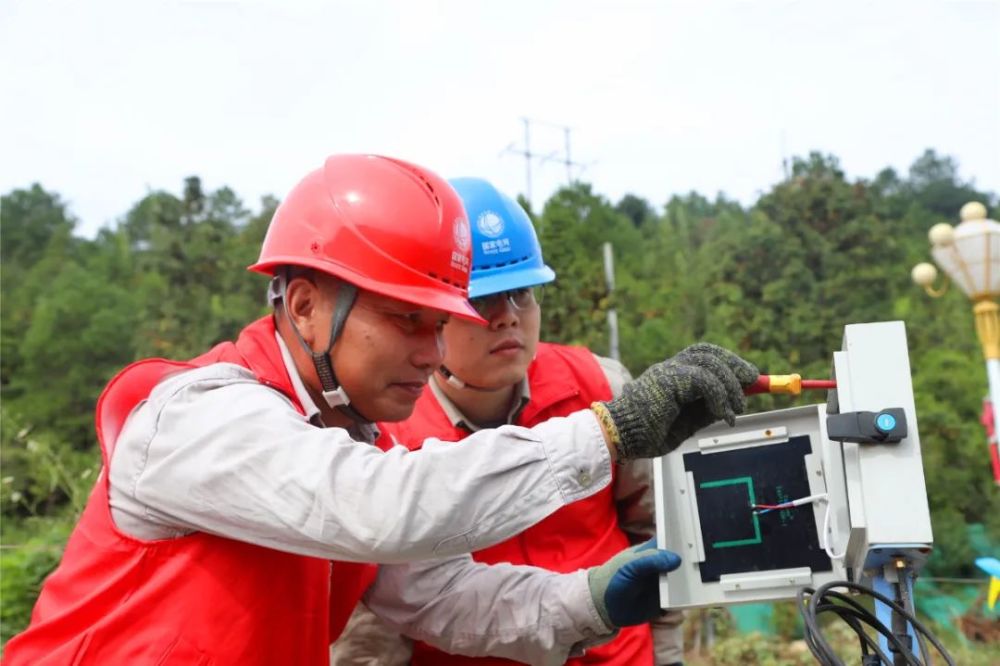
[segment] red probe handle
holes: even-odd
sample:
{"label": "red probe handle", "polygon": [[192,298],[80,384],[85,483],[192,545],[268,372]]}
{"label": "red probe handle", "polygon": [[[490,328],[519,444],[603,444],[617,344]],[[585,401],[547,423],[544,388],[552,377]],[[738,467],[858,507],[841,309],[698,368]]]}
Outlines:
{"label": "red probe handle", "polygon": [[745,395],[752,395],[764,393],[768,393],[770,386],[770,375],[760,375],[755,382],[745,387],[744,390]]}
{"label": "red probe handle", "polygon": [[744,394],[749,395],[768,393],[799,395],[802,390],[823,390],[836,389],[836,380],[802,380],[798,374],[789,375],[761,375],[751,384],[744,388]]}

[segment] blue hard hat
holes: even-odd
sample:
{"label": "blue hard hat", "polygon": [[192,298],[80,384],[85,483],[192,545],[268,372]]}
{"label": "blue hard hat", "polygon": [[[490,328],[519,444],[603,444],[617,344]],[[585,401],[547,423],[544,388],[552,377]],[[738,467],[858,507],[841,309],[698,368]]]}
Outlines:
{"label": "blue hard hat", "polygon": [[473,259],[469,287],[469,299],[515,289],[539,285],[553,281],[555,272],[543,262],[542,251],[533,224],[524,209],[514,200],[501,192],[485,180],[477,178],[459,178],[448,181],[461,197],[467,214],[471,230]]}

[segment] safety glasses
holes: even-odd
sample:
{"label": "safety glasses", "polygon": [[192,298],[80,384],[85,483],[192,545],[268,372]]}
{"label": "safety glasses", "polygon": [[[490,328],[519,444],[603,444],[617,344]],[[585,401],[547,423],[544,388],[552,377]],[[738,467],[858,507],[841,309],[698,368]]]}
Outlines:
{"label": "safety glasses", "polygon": [[481,316],[487,319],[501,308],[505,300],[516,311],[524,310],[540,304],[542,293],[541,287],[524,287],[496,293],[481,297],[470,299],[470,303]]}

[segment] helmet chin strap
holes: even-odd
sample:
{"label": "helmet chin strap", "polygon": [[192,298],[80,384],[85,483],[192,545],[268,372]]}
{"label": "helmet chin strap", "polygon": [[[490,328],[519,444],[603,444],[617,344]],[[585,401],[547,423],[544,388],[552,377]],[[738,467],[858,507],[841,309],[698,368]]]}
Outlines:
{"label": "helmet chin strap", "polygon": [[[468,389],[473,391],[486,392],[491,392],[499,389],[492,389],[467,383],[455,374],[443,364],[437,368],[437,372],[444,380],[448,385],[458,389]],[[537,356],[537,351],[532,360]]]}
{"label": "helmet chin strap", "polygon": [[333,313],[331,319],[331,327],[329,341],[325,350],[315,352],[304,339],[287,310],[287,290],[288,282],[286,274],[274,276],[280,283],[269,287],[269,295],[273,298],[280,296],[286,316],[299,343],[310,357],[322,386],[322,396],[329,407],[334,408],[358,423],[372,423],[351,404],[350,398],[343,386],[339,385],[329,354],[333,346],[342,334],[344,325],[357,297],[357,287],[344,281],[338,281]]}
{"label": "helmet chin strap", "polygon": [[453,373],[445,366],[441,365],[438,369],[438,373],[443,377],[446,383],[453,387],[460,389],[466,389],[483,392],[490,392],[496,390],[469,384],[467,383]]}

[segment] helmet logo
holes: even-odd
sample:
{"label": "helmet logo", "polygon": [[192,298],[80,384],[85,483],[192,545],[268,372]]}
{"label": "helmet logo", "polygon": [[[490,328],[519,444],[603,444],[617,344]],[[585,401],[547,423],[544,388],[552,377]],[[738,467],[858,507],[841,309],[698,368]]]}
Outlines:
{"label": "helmet logo", "polygon": [[463,216],[455,219],[453,226],[453,237],[454,247],[451,254],[451,268],[465,273],[469,273],[470,255],[469,250],[471,243],[471,235],[468,222]]}
{"label": "helmet logo", "polygon": [[498,238],[504,231],[504,221],[499,215],[492,211],[487,210],[480,215],[477,221],[477,227],[480,232],[486,236],[492,238]]}
{"label": "helmet logo", "polygon": [[469,227],[466,219],[461,217],[455,219],[453,227],[453,237],[455,246],[463,253],[469,249],[471,240]]}

